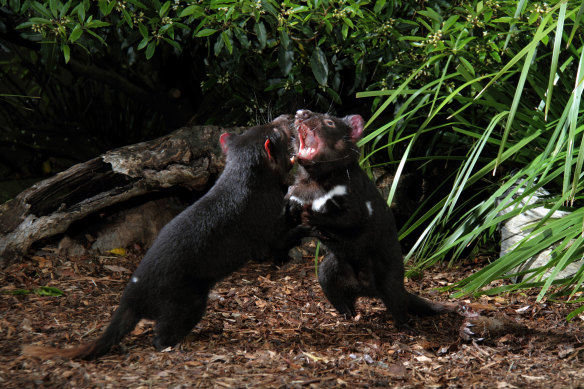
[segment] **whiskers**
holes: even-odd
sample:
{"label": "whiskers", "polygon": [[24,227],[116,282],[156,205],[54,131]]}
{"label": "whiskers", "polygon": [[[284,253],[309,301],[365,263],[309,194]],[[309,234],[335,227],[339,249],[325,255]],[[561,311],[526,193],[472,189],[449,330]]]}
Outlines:
{"label": "whiskers", "polygon": [[311,164],[315,165],[318,164],[322,164],[333,163],[346,160],[352,157],[351,156],[350,153],[339,158],[323,160],[318,161],[312,160],[310,160]]}
{"label": "whiskers", "polygon": [[294,139],[291,139],[288,149],[288,154],[291,156],[297,156],[297,149],[294,145]]}

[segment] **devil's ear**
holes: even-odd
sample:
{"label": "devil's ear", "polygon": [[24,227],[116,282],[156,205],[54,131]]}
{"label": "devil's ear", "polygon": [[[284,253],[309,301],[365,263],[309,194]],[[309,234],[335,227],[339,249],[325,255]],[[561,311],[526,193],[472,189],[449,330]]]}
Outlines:
{"label": "devil's ear", "polygon": [[355,142],[361,138],[363,132],[364,126],[364,122],[363,118],[359,115],[355,114],[356,115],[350,115],[344,118],[345,122],[351,127],[351,139]]}
{"label": "devil's ear", "polygon": [[268,156],[270,162],[274,162],[274,159],[272,155],[272,144],[269,138],[265,140],[264,146],[265,150]]}
{"label": "devil's ear", "polygon": [[222,150],[224,154],[227,154],[228,150],[228,139],[230,138],[231,134],[227,133],[223,133],[220,137],[220,143]]}

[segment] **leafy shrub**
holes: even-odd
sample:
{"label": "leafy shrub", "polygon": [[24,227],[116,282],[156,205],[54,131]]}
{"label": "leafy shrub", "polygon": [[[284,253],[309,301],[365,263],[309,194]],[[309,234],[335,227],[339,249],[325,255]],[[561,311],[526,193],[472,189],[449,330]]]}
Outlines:
{"label": "leafy shrub", "polygon": [[[409,21],[400,17],[412,13],[413,7],[406,1],[367,1],[345,0],[333,1],[213,0],[176,0],[143,2],[138,0],[97,1],[81,0],[60,1],[1,0],[0,4],[10,7],[13,13],[24,20],[18,27],[28,39],[59,47],[66,63],[72,58],[107,53],[108,45],[121,38],[128,53],[150,59],[165,46],[173,49],[175,56],[179,51],[192,49],[190,43],[195,41],[205,62],[205,74],[200,77],[204,96],[212,101],[206,108],[215,107],[218,101],[229,107],[244,107],[246,111],[235,114],[237,118],[268,107],[275,111],[289,111],[290,106],[309,105],[328,110],[332,103],[340,105],[357,91],[377,82],[386,75],[377,73],[380,63],[392,59],[404,44],[398,38],[412,27]],[[218,118],[226,116],[215,112]]]}
{"label": "leafy shrub", "polygon": [[[3,34],[1,70],[9,88],[0,92],[6,104],[0,107],[3,128],[0,145],[7,144],[16,157],[30,154],[31,164],[38,166],[28,170],[54,172],[70,163],[84,160],[106,149],[154,137],[188,122],[199,124],[243,125],[267,120],[273,115],[303,107],[333,112],[355,110],[355,92],[382,81],[386,76],[380,70],[384,59],[393,58],[407,44],[397,39],[412,27],[408,20],[416,3],[412,1],[255,1],[179,0],[175,1],[103,0],[0,0],[0,30]],[[54,140],[69,139],[69,144],[58,145],[59,153]],[[81,148],[76,140],[84,140]],[[0,175],[6,175],[0,165]]]}

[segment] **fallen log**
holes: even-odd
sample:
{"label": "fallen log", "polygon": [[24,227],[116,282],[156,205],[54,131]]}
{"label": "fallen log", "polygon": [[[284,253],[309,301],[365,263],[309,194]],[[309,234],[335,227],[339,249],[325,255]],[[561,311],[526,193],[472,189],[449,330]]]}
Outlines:
{"label": "fallen log", "polygon": [[24,191],[12,200],[0,206],[0,267],[20,259],[37,242],[66,233],[72,224],[108,208],[142,196],[174,187],[181,187],[191,191],[204,191],[224,167],[224,160],[218,140],[222,132],[241,132],[238,128],[225,128],[213,126],[194,126],[180,129],[160,138],[116,149],[83,163],[78,164],[52,177],[39,182]]}

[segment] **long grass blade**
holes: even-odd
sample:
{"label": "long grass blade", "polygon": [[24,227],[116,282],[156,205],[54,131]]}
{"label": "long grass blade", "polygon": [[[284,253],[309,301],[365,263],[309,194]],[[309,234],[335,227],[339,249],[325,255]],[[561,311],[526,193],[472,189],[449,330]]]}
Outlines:
{"label": "long grass blade", "polygon": [[525,60],[524,64],[518,83],[511,107],[509,113],[506,124],[498,154],[496,158],[495,170],[493,171],[493,175],[496,175],[496,170],[500,163],[500,159],[506,144],[517,110],[520,101],[527,76],[530,67],[534,56],[536,51],[537,46],[533,45],[527,54]]}
{"label": "long grass blade", "polygon": [[[509,44],[511,38],[517,29],[516,24],[517,23],[513,23],[510,27],[509,31],[507,35],[505,43],[504,42],[503,50],[506,50]],[[515,13],[513,18],[517,20],[520,16],[524,7],[525,3],[525,0],[518,0],[516,8]]]}
{"label": "long grass blade", "polygon": [[[572,105],[570,109],[570,115],[569,120],[570,124],[569,139],[569,154],[571,151],[575,141],[578,126],[579,110],[582,93],[584,89],[584,50],[581,49],[580,60],[578,66],[576,80],[576,84],[573,91]],[[571,193],[569,200],[571,205],[573,205],[581,175],[584,158],[584,141],[581,141],[577,162],[573,177]],[[567,170],[569,161],[567,157],[566,164]],[[565,174],[569,174],[568,169]]]}
{"label": "long grass blade", "polygon": [[573,27],[566,45],[566,48],[569,48],[572,43],[572,41],[578,29],[581,20],[584,13],[584,2],[581,2],[578,12],[578,13],[575,19]]}
{"label": "long grass blade", "polygon": [[366,123],[365,127],[369,126],[386,108],[400,96],[403,90],[405,90],[409,83],[425,68],[429,66],[443,57],[445,55],[438,55],[431,58],[427,61],[409,76],[393,93],[389,94],[388,98],[384,102],[376,111]]}
{"label": "long grass blade", "polygon": [[563,31],[564,22],[566,13],[567,3],[563,3],[560,7],[553,48],[551,65],[546,96],[545,109],[544,116],[544,120],[548,121],[547,120],[553,92],[554,81],[557,76],[557,67]]}

